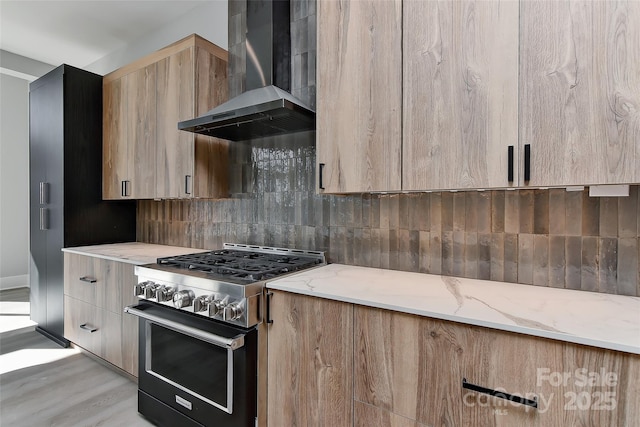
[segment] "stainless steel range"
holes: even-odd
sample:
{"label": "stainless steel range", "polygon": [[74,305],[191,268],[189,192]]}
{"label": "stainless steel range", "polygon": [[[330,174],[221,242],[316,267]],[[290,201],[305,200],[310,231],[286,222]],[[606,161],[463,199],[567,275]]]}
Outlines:
{"label": "stainless steel range", "polygon": [[140,317],[139,344],[139,384],[138,411],[158,425],[181,426],[223,425],[229,427],[257,425],[260,410],[258,394],[264,385],[265,355],[259,353],[266,348],[264,286],[267,280],[326,263],[324,253],[320,252],[226,243],[221,250],[161,258],[154,264],[135,267],[138,282],[132,291],[141,299],[139,305],[126,307],[124,311]]}

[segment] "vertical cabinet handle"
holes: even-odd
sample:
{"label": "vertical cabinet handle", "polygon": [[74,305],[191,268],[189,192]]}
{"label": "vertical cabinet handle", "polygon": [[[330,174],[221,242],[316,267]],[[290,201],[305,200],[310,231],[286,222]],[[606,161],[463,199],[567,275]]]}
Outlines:
{"label": "vertical cabinet handle", "polygon": [[319,189],[320,189],[324,190],[325,188],[323,184],[323,171],[325,164],[323,163],[319,163]]}
{"label": "vertical cabinet handle", "polygon": [[84,282],[91,283],[96,283],[97,281],[97,279],[87,276],[82,276],[84,277],[80,277],[79,280]]}
{"label": "vertical cabinet handle", "polygon": [[45,182],[41,182],[39,183],[40,197],[40,203],[41,205],[48,204],[49,202],[49,183]]}
{"label": "vertical cabinet handle", "polygon": [[121,196],[126,197],[130,196],[130,181],[126,180],[122,180],[124,181],[121,181]]}
{"label": "vertical cabinet handle", "polygon": [[185,194],[191,194],[191,175],[185,175]]}
{"label": "vertical cabinet handle", "polygon": [[530,171],[531,159],[531,149],[530,144],[525,144],[524,147],[524,181],[526,182],[530,181],[530,175],[531,169]]}
{"label": "vertical cabinet handle", "polygon": [[271,324],[273,323],[273,319],[271,319],[271,308],[270,310],[271,300],[274,294],[271,292],[267,292],[266,295],[266,322],[267,324]]}
{"label": "vertical cabinet handle", "polygon": [[89,325],[87,324],[89,323],[85,323],[80,325],[80,328],[87,331],[91,333],[96,332],[98,329]]}
{"label": "vertical cabinet handle", "polygon": [[48,230],[49,228],[49,220],[48,209],[46,208],[41,207],[40,210],[40,230]]}
{"label": "vertical cabinet handle", "polygon": [[508,146],[508,182],[511,182],[510,183],[514,181],[514,147],[515,146],[512,145]]}

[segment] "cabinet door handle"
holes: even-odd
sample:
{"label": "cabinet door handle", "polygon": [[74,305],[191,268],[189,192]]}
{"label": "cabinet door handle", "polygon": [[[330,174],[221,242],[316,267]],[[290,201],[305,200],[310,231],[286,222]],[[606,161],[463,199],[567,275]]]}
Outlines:
{"label": "cabinet door handle", "polygon": [[96,332],[98,329],[89,325],[87,324],[89,323],[85,323],[80,325],[80,328],[87,331],[91,333]]}
{"label": "cabinet door handle", "polygon": [[40,230],[48,230],[49,228],[49,218],[48,209],[46,208],[42,208],[41,206],[40,211]]}
{"label": "cabinet door handle", "polygon": [[48,204],[49,202],[49,183],[45,182],[40,182],[39,185],[39,189],[40,193],[39,195],[40,203],[41,205]]}
{"label": "cabinet door handle", "polygon": [[514,181],[514,147],[515,146],[512,145],[508,146],[508,182],[511,182],[510,183]]}
{"label": "cabinet door handle", "polygon": [[531,149],[530,144],[525,144],[524,147],[524,181],[527,182],[530,180],[530,175],[531,153]]}
{"label": "cabinet door handle", "polygon": [[319,163],[319,189],[320,189],[324,190],[325,188],[323,184],[323,171],[325,164],[323,163]]}
{"label": "cabinet door handle", "polygon": [[267,324],[271,324],[273,323],[273,319],[271,319],[271,308],[270,310],[271,300],[274,294],[271,292],[267,292],[266,295],[266,322]]}
{"label": "cabinet door handle", "polygon": [[97,279],[87,276],[83,276],[79,278],[79,280],[84,282],[91,283],[96,283],[97,281]]}
{"label": "cabinet door handle", "polygon": [[191,175],[185,175],[185,194],[191,195]]}
{"label": "cabinet door handle", "polygon": [[487,388],[467,382],[466,378],[462,378],[462,385],[463,389],[466,389],[484,394],[487,394],[495,397],[505,399],[517,403],[529,406],[538,409],[538,404],[536,396],[533,400],[516,395],[513,395],[508,393]]}
{"label": "cabinet door handle", "polygon": [[130,196],[130,181],[126,180],[122,180],[124,181],[121,181],[121,195],[122,197],[126,197]]}

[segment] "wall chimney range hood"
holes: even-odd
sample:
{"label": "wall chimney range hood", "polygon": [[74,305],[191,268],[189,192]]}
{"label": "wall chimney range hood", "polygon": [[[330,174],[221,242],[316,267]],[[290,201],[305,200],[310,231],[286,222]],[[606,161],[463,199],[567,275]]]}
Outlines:
{"label": "wall chimney range hood", "polygon": [[233,141],[240,141],[263,137],[304,131],[315,130],[315,112],[288,92],[290,88],[291,72],[290,0],[247,0],[247,24],[246,47],[247,54],[246,91],[240,95],[216,107],[198,118],[179,122],[178,129]]}

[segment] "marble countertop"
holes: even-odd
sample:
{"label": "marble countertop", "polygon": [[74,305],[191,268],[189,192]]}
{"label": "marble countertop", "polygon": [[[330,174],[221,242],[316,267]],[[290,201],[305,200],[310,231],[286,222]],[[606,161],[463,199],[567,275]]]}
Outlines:
{"label": "marble countertop", "polygon": [[640,297],[634,297],[480,280],[461,278],[334,264],[330,264],[279,279],[267,282],[268,288],[447,320],[626,352],[640,354]]}
{"label": "marble countertop", "polygon": [[66,248],[61,249],[64,252],[72,253],[139,265],[152,263],[156,263],[156,258],[202,252],[207,250],[173,246],[152,244],[135,242],[130,243],[108,244],[87,246]]}

